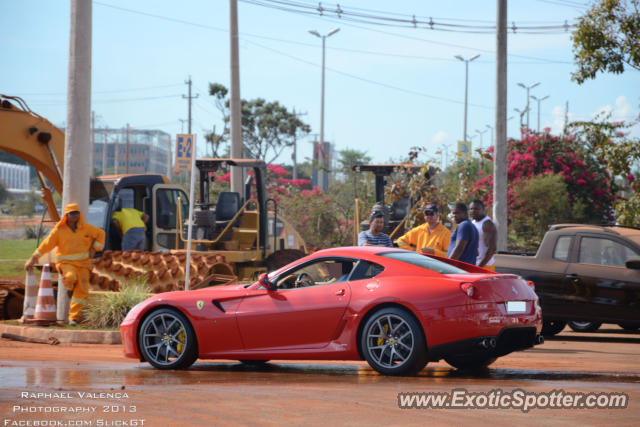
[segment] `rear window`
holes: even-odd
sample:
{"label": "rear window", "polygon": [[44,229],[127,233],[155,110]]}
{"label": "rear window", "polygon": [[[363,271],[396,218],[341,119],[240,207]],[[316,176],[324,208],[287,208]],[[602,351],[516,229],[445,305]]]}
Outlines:
{"label": "rear window", "polygon": [[403,262],[430,270],[442,274],[452,274],[469,273],[466,271],[430,257],[419,254],[415,252],[408,252],[404,251],[402,252],[388,252],[378,253],[377,255]]}

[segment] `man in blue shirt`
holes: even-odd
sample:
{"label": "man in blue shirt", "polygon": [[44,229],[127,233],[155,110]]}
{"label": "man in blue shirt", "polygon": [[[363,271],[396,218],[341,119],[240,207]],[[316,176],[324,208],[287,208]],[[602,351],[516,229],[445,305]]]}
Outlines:
{"label": "man in blue shirt", "polygon": [[468,218],[468,213],[467,206],[460,202],[455,204],[452,214],[455,221],[458,225],[451,235],[447,257],[465,262],[469,264],[475,265],[478,253],[479,239],[479,235],[477,229]]}
{"label": "man in blue shirt", "polygon": [[388,235],[382,232],[384,228],[384,214],[380,211],[374,211],[370,217],[370,223],[369,230],[360,232],[358,236],[358,246],[379,246],[394,247]]}

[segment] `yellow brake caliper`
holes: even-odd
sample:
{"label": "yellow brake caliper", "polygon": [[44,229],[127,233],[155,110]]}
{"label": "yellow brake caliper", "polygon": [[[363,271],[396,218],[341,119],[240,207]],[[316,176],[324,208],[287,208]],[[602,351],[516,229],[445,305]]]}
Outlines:
{"label": "yellow brake caliper", "polygon": [[[183,330],[177,337],[180,342],[184,342],[185,340],[185,333]],[[180,344],[177,344],[177,352],[181,355],[184,349],[184,345]]]}
{"label": "yellow brake caliper", "polygon": [[[383,345],[385,341],[385,337],[379,337],[377,341],[377,345],[380,346],[382,346]],[[385,335],[387,333],[389,329],[389,325],[387,324],[385,324],[383,328]]]}

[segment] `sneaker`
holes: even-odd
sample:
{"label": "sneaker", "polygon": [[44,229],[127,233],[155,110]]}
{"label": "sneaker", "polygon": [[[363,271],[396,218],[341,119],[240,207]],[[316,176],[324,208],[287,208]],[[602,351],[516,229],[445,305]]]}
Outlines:
{"label": "sneaker", "polygon": [[78,324],[78,322],[72,319],[72,320],[69,321],[69,325],[72,326],[77,326]]}

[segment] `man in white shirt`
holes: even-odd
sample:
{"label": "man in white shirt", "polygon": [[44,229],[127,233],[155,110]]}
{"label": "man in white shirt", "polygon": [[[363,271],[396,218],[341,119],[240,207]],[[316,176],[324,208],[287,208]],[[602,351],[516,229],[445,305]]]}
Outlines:
{"label": "man in white shirt", "polygon": [[470,206],[470,214],[473,223],[479,234],[479,239],[478,254],[476,264],[478,266],[495,272],[495,261],[494,257],[497,247],[497,230],[494,224],[491,220],[485,213],[485,207],[483,202],[478,199],[474,199]]}

